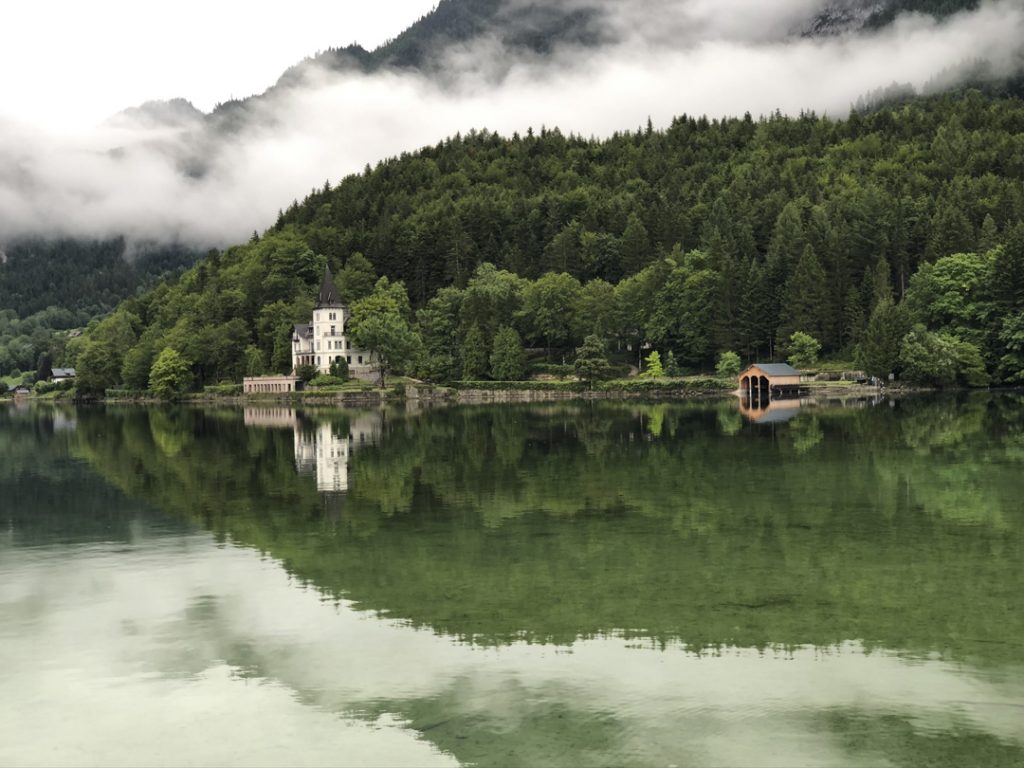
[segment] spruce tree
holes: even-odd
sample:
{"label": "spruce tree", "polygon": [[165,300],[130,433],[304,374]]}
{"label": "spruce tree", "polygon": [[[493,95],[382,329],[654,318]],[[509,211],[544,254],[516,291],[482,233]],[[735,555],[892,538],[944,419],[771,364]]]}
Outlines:
{"label": "spruce tree", "polygon": [[903,304],[897,305],[887,300],[878,304],[873,312],[857,349],[857,364],[866,371],[868,375],[884,379],[899,370],[899,359],[902,340],[909,331],[911,323]]}
{"label": "spruce tree", "polygon": [[649,263],[652,255],[649,234],[642,221],[636,213],[630,213],[628,220],[620,240],[620,247],[622,267],[622,275],[627,276],[637,273]]}
{"label": "spruce tree", "polygon": [[842,318],[842,325],[840,337],[840,342],[843,347],[857,343],[862,336],[865,326],[865,317],[862,296],[856,288],[851,287],[847,293],[843,307]]}
{"label": "spruce tree", "polygon": [[821,338],[829,312],[829,305],[824,272],[812,248],[807,245],[791,277],[787,282],[778,333],[779,338],[788,339],[795,331],[802,331],[817,338]]}
{"label": "spruce tree", "polygon": [[515,381],[520,380],[524,377],[526,369],[526,357],[519,334],[515,329],[503,325],[496,333],[490,358],[491,370],[492,377],[499,381]]}
{"label": "spruce tree", "polygon": [[995,304],[1003,317],[1024,311],[1024,222],[1020,222],[1007,233],[1004,246],[996,252],[989,279],[989,290]]}
{"label": "spruce tree", "polygon": [[980,230],[977,247],[977,252],[981,254],[987,253],[999,244],[999,230],[991,214],[986,214]]}
{"label": "spruce tree", "polygon": [[465,381],[478,381],[486,378],[488,367],[488,358],[485,339],[479,326],[474,324],[464,338],[462,346],[462,376]]}
{"label": "spruce tree", "polygon": [[950,254],[968,252],[974,248],[976,241],[974,229],[967,217],[959,207],[948,201],[942,201],[932,219],[932,231],[928,246],[928,254],[929,260],[934,260]]}
{"label": "spruce tree", "polygon": [[592,387],[594,382],[610,378],[612,374],[612,367],[607,358],[604,342],[596,335],[590,334],[584,340],[583,345],[576,350],[576,356],[574,367],[577,377]]}

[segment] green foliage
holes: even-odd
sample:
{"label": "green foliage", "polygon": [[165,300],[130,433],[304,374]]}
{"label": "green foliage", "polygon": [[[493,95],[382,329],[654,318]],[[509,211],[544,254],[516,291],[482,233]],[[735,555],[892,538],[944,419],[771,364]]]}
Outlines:
{"label": "green foliage", "polygon": [[790,338],[795,331],[802,331],[816,337],[822,337],[829,324],[830,309],[825,274],[812,247],[807,244],[791,277],[786,283],[778,333],[779,338]]}
{"label": "green foliage", "polygon": [[974,345],[947,334],[930,332],[923,325],[917,324],[902,340],[899,359],[903,378],[910,383],[943,388],[955,386],[986,387],[990,380],[980,353]]}
{"label": "green foliage", "polygon": [[1005,319],[1000,330],[999,338],[1006,353],[1001,357],[999,367],[1000,376],[1005,382],[1013,384],[1024,384],[1024,312],[1010,316]]}
{"label": "green foliage", "polygon": [[167,347],[157,357],[151,369],[149,378],[151,391],[157,396],[163,399],[175,399],[190,391],[193,384],[193,378],[189,362],[175,349]]}
{"label": "green foliage", "polygon": [[88,340],[78,357],[77,378],[77,387],[80,394],[85,397],[101,397],[107,389],[115,385],[119,379],[119,371],[118,358],[112,342],[96,338]]}
{"label": "green foliage", "polygon": [[584,390],[584,384],[576,381],[516,381],[466,380],[451,382],[450,385],[453,389],[460,390],[511,391],[540,391],[575,392]]}
{"label": "green foliage", "polygon": [[857,348],[856,360],[859,367],[865,370],[868,375],[886,379],[892,373],[898,373],[900,366],[900,351],[903,338],[910,330],[910,316],[903,304],[895,305],[888,301],[882,301],[873,312],[862,339]]}
{"label": "green foliage", "polygon": [[575,369],[574,364],[562,364],[540,362],[529,365],[530,373],[537,375],[546,375],[558,377],[566,377],[574,375]]}
{"label": "green foliage", "polygon": [[592,387],[594,383],[609,378],[613,375],[613,369],[607,358],[604,342],[597,336],[592,334],[586,337],[582,345],[576,351],[576,356],[574,367],[577,377]]}
{"label": "green foliage", "polygon": [[255,345],[249,345],[245,351],[245,375],[249,377],[256,377],[265,375],[266,371],[266,358],[264,352],[260,348]]}
{"label": "green foliage", "polygon": [[319,375],[318,369],[315,365],[309,364],[303,364],[296,367],[295,374],[298,378],[304,382],[310,382]]}
{"label": "green foliage", "polygon": [[43,380],[37,382],[33,388],[34,393],[38,395],[48,395],[54,393],[67,393],[74,389],[76,385],[74,380],[55,381],[51,382]]}
{"label": "green foliage", "polygon": [[524,378],[526,370],[526,356],[518,332],[513,328],[502,326],[496,333],[490,358],[491,376],[497,380],[512,381]]}
{"label": "green foliage", "polygon": [[789,355],[788,362],[798,370],[812,368],[817,362],[821,346],[820,342],[812,336],[798,330],[790,336],[788,342]]}
{"label": "green foliage", "polygon": [[977,344],[982,343],[991,306],[987,296],[993,261],[993,254],[960,253],[944,257],[932,264],[925,264],[912,276],[906,298],[907,309],[913,321],[933,330],[946,332]]}
{"label": "green foliage", "polygon": [[719,356],[716,365],[716,374],[722,378],[735,378],[740,373],[742,364],[739,355],[731,351],[724,351]]}
{"label": "green foliage", "polygon": [[645,369],[641,376],[647,378],[664,378],[665,372],[661,360],[660,354],[657,350],[653,350],[645,359]]}
{"label": "green foliage", "polygon": [[315,377],[308,382],[308,386],[315,388],[330,387],[342,385],[347,382],[347,378],[333,375],[324,375],[322,374]]}
{"label": "green foliage", "polygon": [[338,272],[336,279],[343,301],[350,304],[371,295],[378,278],[372,264],[362,253],[357,252],[349,256],[343,269]]}
{"label": "green foliage", "polygon": [[52,376],[52,356],[47,352],[42,352],[37,360],[35,378],[36,382],[45,381]]}
{"label": "green foliage", "polygon": [[481,380],[486,378],[488,367],[488,358],[485,339],[479,325],[472,325],[461,346],[462,356],[462,380]]}
{"label": "green foliage", "polygon": [[549,350],[553,346],[564,346],[572,341],[572,333],[577,324],[575,312],[582,296],[582,287],[576,278],[566,273],[551,273],[543,275],[535,281],[526,285],[523,295],[523,307],[519,314],[529,329],[532,338],[536,341],[542,341]]}
{"label": "green foliage", "polygon": [[421,347],[420,338],[407,322],[411,312],[405,288],[401,283],[392,283],[385,277],[381,277],[371,295],[353,305],[349,331],[356,346],[369,352],[376,363],[379,374],[379,383],[382,388],[386,385],[386,375],[393,371],[401,371],[412,364]]}
{"label": "green foliage", "polygon": [[338,356],[330,365],[330,376],[342,383],[348,380],[349,376],[349,368],[348,363],[345,357]]}
{"label": "green foliage", "polygon": [[673,378],[682,376],[683,372],[676,359],[674,352],[670,350],[667,354],[664,366],[665,374],[669,377],[673,377]]}
{"label": "green foliage", "polygon": [[204,394],[231,397],[239,396],[243,394],[243,385],[235,383],[222,383],[224,384],[206,385],[203,390]]}
{"label": "green foliage", "polygon": [[111,311],[121,301],[156,284],[161,278],[173,278],[201,255],[193,249],[177,245],[136,246],[129,259],[123,238],[102,241],[61,239],[57,240],[32,239],[3,244],[6,260],[0,266],[0,353],[0,377],[16,368],[37,370],[40,354],[50,354],[52,365],[75,367],[74,358],[64,355],[69,331],[80,329]]}
{"label": "green foliage", "polygon": [[713,377],[690,377],[674,380],[647,378],[638,377],[627,379],[617,379],[601,382],[595,385],[595,389],[606,392],[665,394],[689,395],[703,393],[720,393],[730,390],[734,385]]}

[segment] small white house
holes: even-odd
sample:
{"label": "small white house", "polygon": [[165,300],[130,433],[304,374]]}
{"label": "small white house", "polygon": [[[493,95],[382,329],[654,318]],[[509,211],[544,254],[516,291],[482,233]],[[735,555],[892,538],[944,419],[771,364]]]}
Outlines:
{"label": "small white house", "polygon": [[332,362],[343,359],[348,363],[350,376],[371,380],[375,374],[376,360],[370,353],[354,347],[347,333],[347,325],[352,315],[342,301],[329,268],[326,268],[311,324],[298,324],[294,326],[292,337],[292,363],[293,371],[301,365],[313,365],[323,374],[329,373]]}
{"label": "small white house", "polygon": [[49,380],[53,382],[58,382],[72,380],[76,378],[76,370],[73,368],[52,368]]}

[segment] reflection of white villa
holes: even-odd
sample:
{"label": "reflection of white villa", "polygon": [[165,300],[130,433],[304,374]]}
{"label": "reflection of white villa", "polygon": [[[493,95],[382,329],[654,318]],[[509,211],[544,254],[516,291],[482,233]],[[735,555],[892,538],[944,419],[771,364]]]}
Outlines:
{"label": "reflection of white villa", "polygon": [[348,465],[352,452],[359,447],[375,443],[379,438],[383,421],[379,413],[367,413],[353,419],[347,434],[338,431],[337,427],[328,422],[318,423],[310,429],[297,423],[295,427],[295,460],[299,474],[312,474],[316,476],[318,490],[327,493],[342,493],[348,490]]}
{"label": "reflection of white villa", "polygon": [[248,426],[270,428],[294,428],[297,421],[297,415],[294,408],[270,406],[249,406],[244,409],[244,424]]}
{"label": "reflection of white villa", "polygon": [[287,428],[293,431],[296,468],[299,474],[316,476],[318,490],[325,493],[345,493],[348,489],[348,464],[354,450],[378,442],[384,421],[380,412],[367,412],[356,415],[350,420],[348,432],[341,431],[335,423],[301,420],[295,409],[284,407],[246,407],[243,420],[247,426],[270,428]]}

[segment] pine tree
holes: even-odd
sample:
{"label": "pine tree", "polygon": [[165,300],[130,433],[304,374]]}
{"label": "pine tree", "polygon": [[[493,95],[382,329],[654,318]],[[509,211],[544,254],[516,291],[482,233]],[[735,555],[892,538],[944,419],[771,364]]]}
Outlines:
{"label": "pine tree", "polygon": [[665,376],[665,372],[661,360],[660,354],[657,350],[653,350],[645,359],[646,370],[640,375],[649,378],[661,378]]}
{"label": "pine tree", "polygon": [[679,378],[684,374],[676,359],[674,352],[670,350],[667,354],[664,365],[665,374],[669,377],[674,378]]}
{"label": "pine tree", "polygon": [[843,308],[840,342],[843,347],[855,344],[859,341],[863,333],[865,325],[865,317],[862,298],[860,292],[855,288],[850,288],[847,293]]}
{"label": "pine tree", "polygon": [[890,265],[884,256],[880,254],[871,273],[870,281],[871,287],[870,304],[872,311],[877,304],[887,301],[894,302]]}
{"label": "pine tree", "polygon": [[1004,317],[1024,311],[1024,222],[1020,222],[1008,232],[1004,246],[996,252],[989,280],[989,289],[994,302]]}
{"label": "pine tree", "polygon": [[983,254],[988,252],[994,248],[999,244],[999,230],[991,214],[986,214],[980,229],[977,248],[977,252]]}
{"label": "pine tree", "polygon": [[932,220],[932,233],[928,246],[928,255],[930,261],[955,253],[969,252],[975,247],[976,239],[972,225],[961,209],[948,201],[943,201],[939,206]]}
{"label": "pine tree", "polygon": [[478,381],[487,377],[488,358],[485,339],[479,326],[474,324],[464,338],[462,346],[462,378],[467,381]]}
{"label": "pine tree", "polygon": [[788,339],[795,331],[802,331],[820,339],[828,313],[828,296],[825,284],[825,275],[812,248],[807,245],[792,275],[786,285],[785,300],[782,310],[778,334],[779,338]]}
{"label": "pine tree", "polygon": [[772,302],[764,277],[764,269],[759,261],[755,259],[751,263],[746,276],[738,313],[739,341],[740,348],[748,359],[753,359],[763,351],[768,352],[774,328],[769,319]]}
{"label": "pine tree", "polygon": [[592,387],[594,382],[610,378],[612,374],[612,367],[607,358],[604,342],[596,335],[591,334],[585,338],[582,346],[577,348],[574,366],[577,377],[582,381],[586,382]]}
{"label": "pine tree", "polygon": [[496,333],[490,358],[491,372],[493,378],[499,381],[515,381],[520,380],[524,377],[526,369],[526,357],[519,334],[515,329],[503,325]]}
{"label": "pine tree", "polygon": [[911,325],[909,316],[902,304],[897,305],[887,300],[878,304],[873,312],[857,349],[857,364],[870,375],[884,379],[899,370],[899,357],[902,340],[909,331]]}
{"label": "pine tree", "polygon": [[652,256],[649,234],[644,224],[636,213],[630,213],[628,220],[620,240],[620,247],[622,267],[622,275],[627,276],[640,272],[649,262]]}

